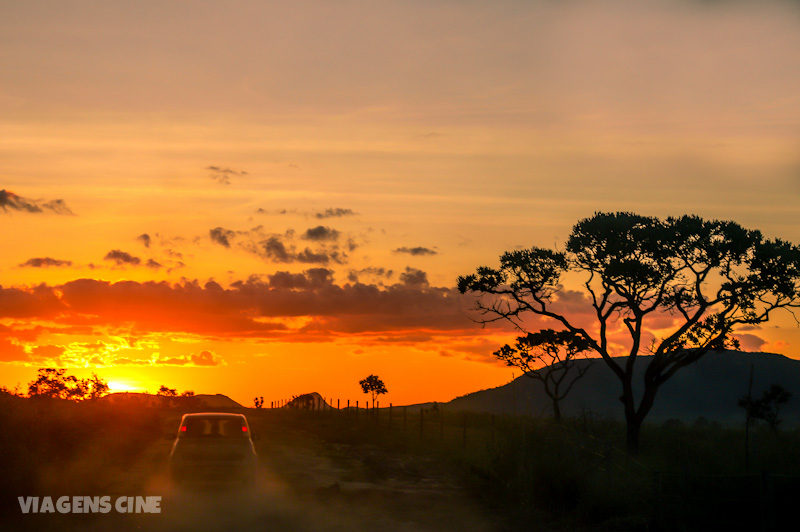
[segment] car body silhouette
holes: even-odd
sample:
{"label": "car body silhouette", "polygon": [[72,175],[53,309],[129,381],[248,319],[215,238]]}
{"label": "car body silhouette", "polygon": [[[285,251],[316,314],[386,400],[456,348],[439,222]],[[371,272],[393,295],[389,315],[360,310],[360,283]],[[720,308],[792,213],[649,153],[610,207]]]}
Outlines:
{"label": "car body silhouette", "polygon": [[255,482],[258,462],[248,421],[244,415],[233,413],[194,413],[183,415],[169,458],[169,467],[171,479],[178,487],[193,488],[246,486]]}

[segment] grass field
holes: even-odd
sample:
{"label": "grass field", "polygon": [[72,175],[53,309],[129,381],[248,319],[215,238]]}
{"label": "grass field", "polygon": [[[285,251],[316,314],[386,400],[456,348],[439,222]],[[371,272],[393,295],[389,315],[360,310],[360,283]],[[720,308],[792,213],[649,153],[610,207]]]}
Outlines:
{"label": "grass field", "polygon": [[[348,411],[246,410],[265,469],[265,495],[243,528],[261,529],[265,519],[281,530],[352,530],[368,526],[391,530],[510,530],[527,529],[550,530],[769,530],[788,526],[800,483],[800,431],[771,432],[765,426],[752,432],[750,469],[744,470],[744,431],[701,421],[689,426],[674,422],[645,428],[640,457],[626,456],[621,424],[588,416],[555,425],[550,420],[434,411],[417,414],[394,408],[390,419],[388,410]],[[22,519],[16,497],[23,495],[154,494],[169,492],[164,472],[167,454],[182,411],[176,408],[154,408],[3,397],[0,408],[0,468],[3,472],[1,514],[17,528],[48,529],[59,523],[84,529],[88,518],[98,529],[141,526],[143,517],[120,523],[89,516],[43,516]],[[168,504],[162,516],[148,516],[147,529],[165,525]],[[217,522],[206,520],[207,529],[216,529]]]}

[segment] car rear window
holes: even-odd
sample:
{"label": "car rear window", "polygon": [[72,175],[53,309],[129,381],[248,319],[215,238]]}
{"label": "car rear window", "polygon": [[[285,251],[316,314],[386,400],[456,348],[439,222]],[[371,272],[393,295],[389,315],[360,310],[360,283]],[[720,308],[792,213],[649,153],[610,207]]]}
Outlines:
{"label": "car rear window", "polygon": [[243,419],[239,417],[190,417],[185,419],[180,432],[181,437],[194,438],[204,438],[223,437],[240,438],[249,436],[247,431],[242,429],[245,425]]}

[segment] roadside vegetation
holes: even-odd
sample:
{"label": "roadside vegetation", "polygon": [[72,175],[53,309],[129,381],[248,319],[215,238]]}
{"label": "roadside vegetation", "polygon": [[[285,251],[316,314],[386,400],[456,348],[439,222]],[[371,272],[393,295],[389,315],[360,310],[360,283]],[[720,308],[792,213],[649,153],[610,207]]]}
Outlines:
{"label": "roadside vegetation", "polygon": [[632,457],[625,451],[625,423],[593,417],[565,418],[559,424],[550,419],[453,412],[442,409],[421,414],[408,412],[403,423],[402,409],[395,408],[390,422],[388,409],[360,412],[263,410],[253,414],[255,428],[267,434],[277,426],[300,432],[337,450],[340,460],[359,460],[371,478],[390,478],[400,467],[414,468],[419,457],[429,457],[458,478],[479,505],[496,517],[500,529],[517,530],[535,523],[544,530],[693,530],[698,528],[731,530],[770,529],[790,522],[791,498],[800,495],[800,429],[775,432],[765,422],[751,427],[751,464],[745,469],[745,427],[726,427],[701,418],[690,424],[675,420],[647,426],[638,456]]}
{"label": "roadside vegetation", "polygon": [[[307,448],[342,466],[352,480],[376,486],[393,483],[397,478],[416,479],[423,488],[433,478],[450,477],[480,511],[490,516],[500,530],[517,530],[534,523],[543,530],[690,530],[703,526],[708,529],[772,529],[788,524],[790,501],[800,493],[800,429],[773,428],[766,422],[751,418],[749,430],[749,471],[745,466],[745,415],[739,428],[726,427],[701,419],[689,425],[676,420],[649,426],[643,434],[639,456],[631,457],[625,450],[625,424],[589,415],[554,420],[448,411],[440,405],[426,410],[390,409],[244,409],[258,438],[257,448],[291,487],[299,474],[274,456],[274,450]],[[16,496],[26,493],[118,493],[164,490],[152,480],[162,475],[170,440],[187,405],[169,402],[151,408],[138,404],[24,398],[7,393],[0,396],[0,467],[4,472],[2,499],[7,515],[16,514]],[[344,504],[361,502],[338,485],[316,487]]]}

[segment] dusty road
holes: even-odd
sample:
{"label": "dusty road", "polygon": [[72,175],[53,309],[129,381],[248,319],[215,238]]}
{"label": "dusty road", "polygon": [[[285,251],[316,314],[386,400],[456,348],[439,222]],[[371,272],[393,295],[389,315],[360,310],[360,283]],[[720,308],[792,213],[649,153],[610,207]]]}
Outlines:
{"label": "dusty road", "polygon": [[[499,530],[495,520],[476,503],[451,472],[432,457],[399,453],[368,445],[326,443],[303,431],[282,427],[280,437],[270,437],[266,434],[256,442],[261,462],[258,484],[252,490],[232,492],[221,491],[187,492],[175,490],[169,483],[165,467],[170,441],[156,442],[136,463],[120,468],[125,473],[107,484],[114,494],[162,495],[161,514],[122,515],[112,511],[107,514],[60,514],[13,516],[5,522],[15,530],[170,530],[347,531],[373,530],[386,531],[448,531],[479,532]],[[50,495],[95,495],[79,489]]]}

